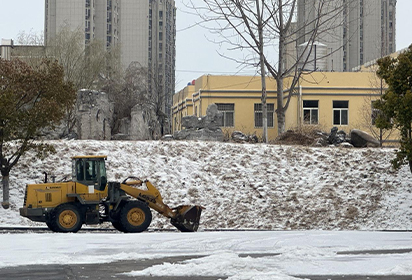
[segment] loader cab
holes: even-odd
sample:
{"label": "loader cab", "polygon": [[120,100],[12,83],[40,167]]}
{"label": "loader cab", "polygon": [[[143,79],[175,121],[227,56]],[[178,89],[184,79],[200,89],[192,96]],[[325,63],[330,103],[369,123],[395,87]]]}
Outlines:
{"label": "loader cab", "polygon": [[107,158],[107,156],[77,156],[72,158],[72,178],[74,182],[77,182],[82,184],[91,186],[94,185],[94,189],[101,191],[104,190],[107,183],[107,178],[106,174],[105,161]]}

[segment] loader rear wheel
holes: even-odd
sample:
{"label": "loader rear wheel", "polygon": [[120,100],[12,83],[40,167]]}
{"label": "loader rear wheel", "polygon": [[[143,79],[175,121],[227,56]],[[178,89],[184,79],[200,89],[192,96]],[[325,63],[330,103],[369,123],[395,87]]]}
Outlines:
{"label": "loader rear wheel", "polygon": [[55,208],[52,215],[50,220],[47,224],[50,229],[57,232],[75,232],[79,231],[82,226],[82,221],[79,210],[75,205],[69,204],[62,204]]}
{"label": "loader rear wheel", "polygon": [[126,232],[132,233],[145,231],[149,226],[152,220],[152,214],[148,206],[144,202],[138,201],[128,201],[120,211],[119,224],[119,230]]}

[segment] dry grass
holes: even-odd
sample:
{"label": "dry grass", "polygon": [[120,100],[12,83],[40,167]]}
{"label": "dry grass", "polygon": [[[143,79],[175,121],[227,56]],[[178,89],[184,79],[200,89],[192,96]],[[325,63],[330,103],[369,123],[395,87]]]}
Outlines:
{"label": "dry grass", "polygon": [[299,128],[289,130],[282,134],[278,136],[274,142],[276,144],[293,145],[297,145],[310,146],[314,144],[318,138],[320,138],[323,130],[321,126],[310,126],[306,125]]}

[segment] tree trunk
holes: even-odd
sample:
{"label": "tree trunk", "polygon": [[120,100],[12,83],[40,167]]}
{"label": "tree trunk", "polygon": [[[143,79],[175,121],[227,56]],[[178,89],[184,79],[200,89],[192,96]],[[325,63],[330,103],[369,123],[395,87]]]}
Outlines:
{"label": "tree trunk", "polygon": [[259,49],[261,77],[262,97],[261,95],[262,109],[262,128],[263,126],[262,142],[267,143],[268,143],[268,131],[267,110],[267,97],[266,78],[266,74],[264,56],[263,50],[264,52],[263,29],[263,25],[261,13],[259,5],[259,0],[256,1],[258,20],[259,43]]}
{"label": "tree trunk", "polygon": [[279,135],[285,132],[285,110],[283,106],[283,80],[284,79],[281,78],[277,79],[277,111],[276,109],[277,114],[278,134]]}
{"label": "tree trunk", "polygon": [[4,209],[8,209],[10,205],[9,200],[9,174],[5,175],[3,174],[2,180],[3,192],[3,199],[2,206]]}
{"label": "tree trunk", "polygon": [[[267,104],[266,99],[267,97],[266,88],[262,88],[262,123],[263,129],[262,142],[264,143],[268,143],[268,127],[267,110]],[[265,77],[261,78],[264,79],[264,78]]]}
{"label": "tree trunk", "polygon": [[283,8],[283,2],[279,0],[279,27],[280,25],[279,34],[279,39],[278,68],[278,72],[276,77],[277,87],[277,110],[276,108],[277,115],[278,131],[278,135],[279,135],[285,132],[285,109],[283,105],[284,94],[283,89],[283,83],[284,65],[283,65],[285,58],[285,46],[286,34],[287,30],[284,29],[283,16],[284,16],[282,6]]}

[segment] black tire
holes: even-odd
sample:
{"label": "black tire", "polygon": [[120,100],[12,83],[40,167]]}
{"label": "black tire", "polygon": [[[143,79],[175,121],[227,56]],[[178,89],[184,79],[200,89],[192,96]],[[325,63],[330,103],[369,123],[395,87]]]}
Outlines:
{"label": "black tire", "polygon": [[148,206],[144,202],[138,201],[130,201],[125,203],[120,212],[119,220],[118,221],[118,225],[115,221],[116,226],[119,226],[119,230],[124,232],[131,233],[135,233],[145,231],[149,226],[152,220],[152,214]]}
{"label": "black tire", "polygon": [[55,232],[59,231],[58,230],[58,229],[55,228],[53,223],[52,223],[48,221],[46,221],[46,224],[49,229]]}
{"label": "black tire", "polygon": [[71,204],[61,204],[55,208],[50,216],[50,220],[46,223],[49,228],[53,231],[58,232],[75,232],[79,231],[82,226],[83,222],[79,209],[75,205]]}
{"label": "black tire", "polygon": [[119,221],[112,221],[112,225],[116,230],[120,231],[125,232],[125,229],[124,229]]}

